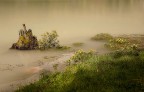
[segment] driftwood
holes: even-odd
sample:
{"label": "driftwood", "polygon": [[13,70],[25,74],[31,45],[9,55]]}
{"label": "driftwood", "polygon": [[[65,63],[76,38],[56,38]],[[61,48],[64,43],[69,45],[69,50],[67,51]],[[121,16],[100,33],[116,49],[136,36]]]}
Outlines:
{"label": "driftwood", "polygon": [[25,24],[23,24],[23,28],[25,29],[21,29],[19,32],[19,38],[17,42],[12,45],[11,49],[25,50],[29,50],[36,49],[38,48],[38,44],[37,37],[33,35],[32,30],[30,29],[27,30]]}

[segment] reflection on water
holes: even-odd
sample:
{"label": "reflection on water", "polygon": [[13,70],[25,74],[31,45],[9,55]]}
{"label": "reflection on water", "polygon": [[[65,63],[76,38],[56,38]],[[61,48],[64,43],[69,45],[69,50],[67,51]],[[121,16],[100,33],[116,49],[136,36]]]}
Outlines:
{"label": "reflection on water", "polygon": [[[31,53],[27,54],[20,54],[24,52],[13,54],[17,52],[13,52],[8,50],[12,43],[17,41],[18,35],[18,31],[22,28],[21,24],[26,23],[27,27],[32,29],[34,34],[39,38],[41,34],[47,31],[56,30],[57,30],[58,33],[60,37],[61,44],[70,44],[74,42],[83,42],[87,44],[82,48],[87,49],[88,49],[92,48],[97,50],[97,49],[101,51],[102,49],[100,44],[98,43],[90,42],[89,38],[98,33],[104,32],[114,34],[140,34],[144,33],[144,0],[0,0],[0,64],[6,64],[10,63],[15,62],[15,64],[21,62],[26,65],[30,62],[34,62],[36,58],[34,58],[41,54],[39,52],[36,54]],[[5,75],[9,74],[7,79],[14,75],[10,73],[2,73],[1,71],[1,74]],[[4,81],[0,76],[0,85],[2,82],[6,82],[8,81]],[[5,54],[8,52],[10,54]],[[23,57],[27,57],[27,59],[25,58]],[[25,61],[26,59],[26,63],[24,63]],[[50,53],[46,53],[49,54],[50,56]],[[11,58],[6,58],[9,57]],[[12,73],[15,74],[17,73]],[[13,80],[12,78],[11,81]]]}

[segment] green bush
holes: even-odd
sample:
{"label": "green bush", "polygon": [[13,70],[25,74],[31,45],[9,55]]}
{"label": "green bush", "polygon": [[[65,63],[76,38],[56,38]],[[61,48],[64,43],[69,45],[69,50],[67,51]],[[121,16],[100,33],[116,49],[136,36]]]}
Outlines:
{"label": "green bush", "polygon": [[91,50],[92,51],[86,52],[82,50],[79,50],[76,52],[75,53],[68,61],[69,62],[81,62],[85,61],[91,57],[95,55],[94,54],[95,52]]}
{"label": "green bush", "polygon": [[59,42],[58,38],[57,40],[58,35],[56,31],[52,31],[51,33],[47,32],[43,34],[41,39],[39,41],[39,49],[45,50],[46,49],[52,48],[56,48],[60,47]]}

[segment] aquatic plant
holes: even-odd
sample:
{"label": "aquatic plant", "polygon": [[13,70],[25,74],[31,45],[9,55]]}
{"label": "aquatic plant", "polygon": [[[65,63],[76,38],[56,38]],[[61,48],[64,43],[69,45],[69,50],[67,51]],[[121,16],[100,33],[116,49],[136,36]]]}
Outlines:
{"label": "aquatic plant", "polygon": [[59,64],[54,64],[53,67],[56,72]]}
{"label": "aquatic plant", "polygon": [[78,47],[85,45],[83,44],[85,43],[80,42],[76,42],[71,45]]}
{"label": "aquatic plant", "polygon": [[60,46],[56,48],[59,50],[67,50],[72,48],[68,46],[67,46]]}
{"label": "aquatic plant", "polygon": [[113,36],[107,33],[102,33],[98,34],[91,38],[93,40],[102,40],[106,41],[112,39],[113,37]]}

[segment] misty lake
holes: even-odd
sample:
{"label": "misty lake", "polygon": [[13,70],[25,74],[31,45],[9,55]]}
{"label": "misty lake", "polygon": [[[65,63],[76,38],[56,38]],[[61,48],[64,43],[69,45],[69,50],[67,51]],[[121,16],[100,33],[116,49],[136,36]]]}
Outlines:
{"label": "misty lake", "polygon": [[[4,84],[11,83],[11,82],[24,79],[30,76],[23,72],[27,67],[35,66],[32,64],[45,56],[55,56],[63,54],[65,52],[57,51],[53,51],[53,50],[41,52],[42,51],[23,51],[9,50],[12,44],[17,41],[18,37],[18,33],[21,28],[22,30],[22,24],[25,23],[27,27],[33,30],[33,34],[40,38],[42,33],[53,31],[51,30],[56,30],[59,35],[59,39],[61,44],[71,46],[72,43],[77,42],[82,42],[86,44],[81,48],[86,50],[93,49],[99,52],[103,52],[104,50],[103,43],[99,42],[94,42],[89,39],[97,33],[109,33],[113,35],[124,34],[144,34],[144,0],[41,0],[32,1],[28,0],[0,0],[0,75],[1,73],[0,80],[0,88]],[[19,68],[12,68],[19,66],[23,66]],[[6,68],[9,67],[13,69]]]}

